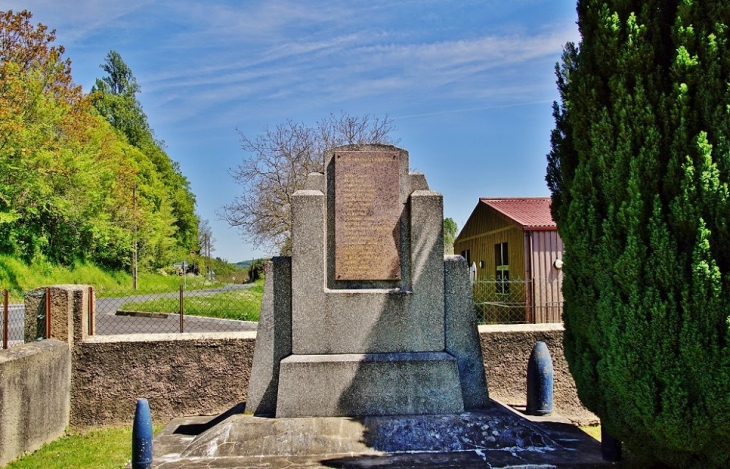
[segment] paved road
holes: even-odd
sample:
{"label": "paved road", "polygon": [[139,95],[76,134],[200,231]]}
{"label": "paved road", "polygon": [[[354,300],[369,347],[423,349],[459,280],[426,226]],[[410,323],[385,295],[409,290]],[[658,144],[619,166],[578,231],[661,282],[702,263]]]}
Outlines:
{"label": "paved road", "polygon": [[[180,314],[159,315],[155,317],[123,316],[116,315],[117,311],[124,303],[148,300],[152,298],[179,298],[178,292],[159,294],[142,294],[125,297],[109,298],[97,298],[95,314],[95,335],[109,335],[143,333],[173,333],[180,332]],[[183,332],[247,331],[256,330],[258,322],[220,319],[184,315]],[[25,308],[23,304],[10,304],[8,325],[9,333],[9,345],[15,345],[22,343],[24,334]],[[188,291],[184,293],[185,297],[203,296],[251,288],[252,285],[228,284],[221,287],[212,289]]]}

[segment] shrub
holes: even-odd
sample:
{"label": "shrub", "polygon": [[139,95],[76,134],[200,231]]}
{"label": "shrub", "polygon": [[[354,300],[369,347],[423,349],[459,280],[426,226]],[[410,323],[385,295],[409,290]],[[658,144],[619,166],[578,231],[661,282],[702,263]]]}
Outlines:
{"label": "shrub", "polygon": [[546,178],[553,194],[553,214],[565,244],[564,292],[565,352],[582,401],[601,418],[607,430],[636,452],[679,467],[729,467],[730,463],[730,202],[728,187],[730,176],[730,52],[729,47],[730,3],[724,0],[698,1],[627,1],[583,0],[578,2],[580,45],[567,44],[557,72],[561,103],[554,105],[555,127]]}

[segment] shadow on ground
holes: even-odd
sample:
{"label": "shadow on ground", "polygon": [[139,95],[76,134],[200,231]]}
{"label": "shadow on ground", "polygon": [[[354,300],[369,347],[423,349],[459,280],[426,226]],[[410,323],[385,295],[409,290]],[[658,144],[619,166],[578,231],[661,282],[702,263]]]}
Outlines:
{"label": "shadow on ground", "polygon": [[605,467],[609,464],[602,461],[599,443],[566,420],[558,416],[528,418],[494,400],[492,406],[484,411],[444,415],[394,416],[356,418],[340,417],[273,419],[241,414],[244,405],[239,405],[216,417],[193,417],[173,420],[155,439],[153,469],[278,467],[370,468],[389,467],[430,467],[435,468],[466,467]]}

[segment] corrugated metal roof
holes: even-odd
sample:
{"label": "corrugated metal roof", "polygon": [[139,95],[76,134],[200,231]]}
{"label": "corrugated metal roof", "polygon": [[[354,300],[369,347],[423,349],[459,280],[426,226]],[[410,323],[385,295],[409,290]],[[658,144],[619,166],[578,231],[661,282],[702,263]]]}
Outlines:
{"label": "corrugated metal roof", "polygon": [[542,198],[480,198],[480,202],[490,207],[499,212],[523,227],[526,231],[543,230],[556,230],[556,224],[553,220],[550,211],[551,197],[544,197]]}

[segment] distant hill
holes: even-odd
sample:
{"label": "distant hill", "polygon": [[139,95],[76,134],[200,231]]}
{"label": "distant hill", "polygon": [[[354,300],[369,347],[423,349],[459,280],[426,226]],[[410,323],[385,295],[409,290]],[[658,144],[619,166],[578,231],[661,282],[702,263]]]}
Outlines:
{"label": "distant hill", "polygon": [[247,260],[241,261],[234,264],[236,266],[240,269],[248,269],[252,263],[253,262],[262,262],[268,259],[266,258],[257,258],[259,259]]}

